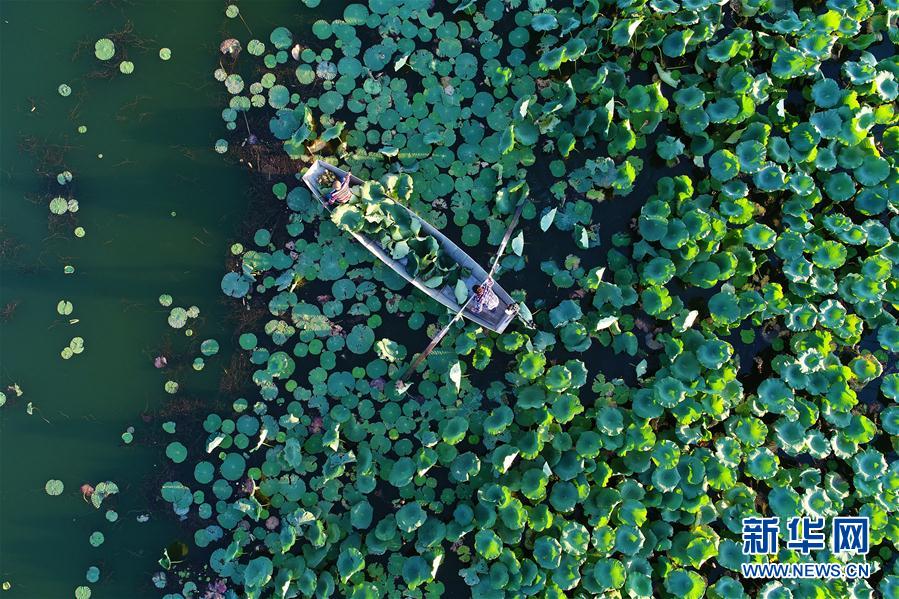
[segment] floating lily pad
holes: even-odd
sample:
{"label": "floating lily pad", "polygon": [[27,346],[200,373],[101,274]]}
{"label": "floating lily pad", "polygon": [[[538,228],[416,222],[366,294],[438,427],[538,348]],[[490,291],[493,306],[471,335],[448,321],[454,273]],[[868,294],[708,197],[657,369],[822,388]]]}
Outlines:
{"label": "floating lily pad", "polygon": [[100,38],[95,44],[95,54],[98,59],[104,61],[111,59],[115,53],[115,45],[109,38]]}
{"label": "floating lily pad", "polygon": [[166,456],[175,463],[182,463],[186,458],[188,453],[186,447],[178,441],[169,443],[166,449]]}
{"label": "floating lily pad", "polygon": [[57,496],[62,494],[64,490],[64,485],[62,481],[55,479],[51,479],[46,482],[45,486],[45,490],[48,495],[53,496]]}

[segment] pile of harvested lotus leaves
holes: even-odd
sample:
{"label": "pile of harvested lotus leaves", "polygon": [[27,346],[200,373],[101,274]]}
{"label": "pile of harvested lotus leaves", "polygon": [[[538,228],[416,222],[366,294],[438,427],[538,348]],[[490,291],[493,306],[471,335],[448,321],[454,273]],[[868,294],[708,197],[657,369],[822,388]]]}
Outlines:
{"label": "pile of harvested lotus leaves", "polygon": [[391,180],[393,187],[388,190],[379,184],[365,183],[359,195],[354,195],[350,201],[336,207],[331,214],[331,220],[342,228],[355,233],[361,233],[378,244],[395,260],[400,261],[409,275],[421,279],[424,285],[431,288],[441,288],[448,285],[455,289],[457,283],[461,283],[460,303],[464,302],[467,292],[463,279],[469,273],[441,248],[437,239],[423,231],[421,221],[411,215],[406,208],[390,197],[390,192],[399,199],[407,199],[412,190],[412,178],[406,175]]}

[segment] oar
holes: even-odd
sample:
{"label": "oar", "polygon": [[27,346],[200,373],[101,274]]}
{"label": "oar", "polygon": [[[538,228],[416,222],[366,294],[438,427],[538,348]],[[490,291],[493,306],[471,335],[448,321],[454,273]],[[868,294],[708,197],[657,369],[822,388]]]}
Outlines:
{"label": "oar", "polygon": [[401,383],[412,373],[413,373],[422,362],[436,347],[446,335],[455,322],[459,320],[474,296],[470,295],[459,311],[457,311],[446,326],[433,338],[425,349],[415,359],[399,378],[397,383]]}
{"label": "oar", "polygon": [[[496,254],[487,278],[491,278],[499,264],[502,256],[521,215],[527,198],[524,196],[519,202],[509,226],[506,231]],[[535,328],[534,322],[523,316],[519,311],[517,315],[527,328]]]}
{"label": "oar", "polygon": [[499,264],[501,258],[503,254],[520,217],[527,198],[524,196],[520,201],[518,205],[511,221],[507,229],[496,253],[490,270],[488,273],[487,279],[491,278]]}
{"label": "oar", "polygon": [[[436,347],[445,336],[456,321],[460,318],[467,307],[474,297],[470,294],[465,303],[444,328],[435,336],[424,350],[415,359],[399,378],[397,383],[402,383],[421,363]],[[489,272],[488,271],[487,280],[491,278],[499,264],[501,258],[516,226],[522,212],[526,200],[526,196],[521,199],[518,205],[509,226],[506,231],[497,252],[494,257],[493,263]],[[519,315],[525,323],[525,324],[532,327],[533,325]]]}

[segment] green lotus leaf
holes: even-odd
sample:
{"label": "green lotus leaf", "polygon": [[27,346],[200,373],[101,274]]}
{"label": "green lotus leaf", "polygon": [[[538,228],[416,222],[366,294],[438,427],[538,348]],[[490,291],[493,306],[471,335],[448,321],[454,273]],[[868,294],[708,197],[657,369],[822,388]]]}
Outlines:
{"label": "green lotus leaf", "polygon": [[[895,406],[890,406],[881,412],[880,417],[881,428],[890,435],[899,436],[899,407]],[[897,395],[899,395],[899,376],[895,374],[886,376],[881,384],[881,390],[884,395],[895,400]],[[883,388],[889,384],[891,386],[890,395]],[[888,378],[890,378],[890,382],[886,383]]]}
{"label": "green lotus leaf", "polygon": [[253,280],[250,276],[232,272],[228,272],[223,278],[221,282],[221,289],[227,296],[238,298],[243,297],[248,294]]}
{"label": "green lotus leaf", "polygon": [[784,188],[786,184],[785,174],[779,166],[769,163],[753,175],[753,182],[763,191],[770,192],[780,190]]}
{"label": "green lotus leaf", "polygon": [[857,194],[854,201],[854,206],[859,212],[868,216],[876,216],[885,211],[888,205],[888,199],[885,191],[881,188],[866,188]]}
{"label": "green lotus leaf", "polygon": [[494,435],[499,435],[512,423],[514,416],[514,412],[508,406],[502,405],[493,411],[484,421],[484,429],[486,433]]}
{"label": "green lotus leaf", "polygon": [[738,300],[734,293],[722,291],[711,297],[708,304],[711,315],[715,322],[724,325],[730,325],[737,322],[741,317],[741,312]]}
{"label": "green lotus leaf", "polygon": [[179,442],[175,442],[169,443],[166,449],[166,456],[176,464],[184,461],[187,456],[187,450],[185,446]]}
{"label": "green lotus leaf", "polygon": [[402,572],[403,579],[410,588],[414,588],[433,579],[431,567],[425,559],[418,555],[407,557],[403,563]]}
{"label": "green lotus leaf", "polygon": [[736,118],[740,112],[740,108],[736,101],[730,98],[722,98],[711,103],[706,107],[706,111],[712,123],[723,123],[730,122]]}
{"label": "green lotus leaf", "polygon": [[565,390],[571,385],[572,379],[572,374],[565,366],[559,365],[552,366],[546,373],[545,380],[547,388],[553,391],[560,392]]}
{"label": "green lotus leaf", "polygon": [[491,529],[481,529],[475,535],[475,539],[474,546],[477,553],[485,559],[490,560],[494,560],[500,556],[503,548],[503,542]]}
{"label": "green lotus leaf", "polygon": [[568,512],[572,511],[579,501],[577,489],[572,483],[565,481],[561,481],[554,484],[551,490],[549,499],[550,503],[557,511],[564,512]]}
{"label": "green lotus leaf", "polygon": [[881,347],[886,350],[893,353],[899,353],[899,325],[895,324],[889,324],[879,327],[877,334],[877,340]]}
{"label": "green lotus leaf", "polygon": [[58,215],[62,215],[70,211],[70,205],[69,201],[62,197],[56,197],[50,200],[49,209],[52,214]]}
{"label": "green lotus leaf", "polygon": [[545,497],[548,478],[545,472],[541,469],[527,469],[522,478],[522,492],[525,497],[533,501],[537,501]]}
{"label": "green lotus leaf", "polygon": [[97,510],[100,508],[104,500],[110,496],[118,493],[119,489],[115,482],[109,481],[106,481],[99,483],[95,486],[93,494],[91,496],[91,502]]}
{"label": "green lotus leaf", "polygon": [[708,49],[708,58],[715,62],[722,63],[727,61],[735,56],[740,48],[738,41],[729,37],[722,40]]}
{"label": "green lotus leaf", "polygon": [[246,462],[241,454],[232,452],[227,454],[220,466],[220,472],[225,479],[231,481],[236,481],[243,475],[246,467]]}
{"label": "green lotus leaf", "polygon": [[558,70],[565,59],[565,47],[558,47],[542,53],[538,63],[541,68],[545,71],[553,71]]}
{"label": "green lotus leaf", "polygon": [[365,354],[370,350],[375,340],[375,335],[372,329],[366,325],[355,325],[347,336],[346,341],[347,348],[352,352],[356,354]]}
{"label": "green lotus leaf", "polygon": [[767,410],[774,413],[785,413],[792,408],[794,400],[794,393],[782,379],[774,378],[770,378],[765,380],[759,385],[758,392],[760,402],[764,405]]}
{"label": "green lotus leaf", "polygon": [[717,561],[720,565],[732,571],[739,571],[741,564],[748,562],[748,557],[743,554],[741,544],[728,539],[724,539],[719,543]]}
{"label": "green lotus leaf", "polygon": [[664,55],[674,59],[685,55],[687,45],[692,37],[693,33],[691,30],[675,30],[666,35],[662,43],[662,51]]}
{"label": "green lotus leaf", "polygon": [[813,61],[798,50],[786,47],[776,51],[771,65],[771,74],[778,78],[785,79],[790,79],[798,77],[806,73]]}
{"label": "green lotus leaf", "polygon": [[653,316],[660,316],[672,306],[673,301],[667,289],[663,287],[655,286],[650,286],[641,293],[641,300],[644,310],[649,314]]}
{"label": "green lotus leaf", "polygon": [[535,31],[541,32],[553,30],[559,26],[558,20],[557,20],[555,15],[548,13],[542,13],[533,17],[530,26]]}
{"label": "green lotus leaf", "polygon": [[214,339],[208,339],[203,341],[200,347],[200,350],[203,355],[208,357],[217,354],[219,350],[219,343]]}
{"label": "green lotus leaf", "polygon": [[686,390],[680,381],[672,377],[663,377],[656,380],[653,386],[654,397],[657,404],[663,407],[672,408],[678,405],[686,397]]}
{"label": "green lotus leaf", "polygon": [[862,354],[853,359],[850,363],[850,367],[854,375],[858,378],[861,383],[866,383],[880,376],[884,368],[877,359],[871,354]]}
{"label": "green lotus leaf", "polygon": [[771,451],[766,448],[758,448],[746,456],[746,466],[747,474],[752,477],[761,480],[766,480],[774,476],[778,470],[779,460]]}
{"label": "green lotus leaf", "polygon": [[457,444],[463,440],[468,430],[468,420],[460,416],[456,416],[447,420],[443,424],[443,429],[441,435],[444,442],[453,445]]}
{"label": "green lotus leaf", "polygon": [[705,93],[695,86],[681,88],[673,93],[673,98],[678,105],[679,111],[701,108],[706,98]]}
{"label": "green lotus leaf", "polygon": [[685,148],[683,142],[676,138],[670,136],[666,136],[659,139],[656,146],[656,151],[661,158],[667,161],[671,161],[684,154]]}
{"label": "green lotus leaf", "polygon": [[272,31],[270,35],[270,42],[278,49],[286,49],[290,47],[293,42],[293,37],[291,32],[285,27],[278,27]]}
{"label": "green lotus leaf", "polygon": [[801,423],[797,421],[780,420],[775,424],[775,429],[780,446],[783,447],[784,451],[791,455],[798,454],[804,446],[807,435],[806,429]]}
{"label": "green lotus leaf", "polygon": [[547,570],[553,570],[558,567],[561,559],[561,545],[556,539],[545,536],[540,536],[534,542],[533,555],[536,562],[539,566]]}
{"label": "green lotus leaf", "polygon": [[699,574],[691,570],[679,569],[674,569],[665,576],[664,585],[665,589],[674,596],[686,599],[698,599],[703,596],[706,588],[706,583]]}
{"label": "green lotus leaf", "polygon": [[95,42],[95,55],[99,60],[104,61],[111,59],[115,53],[115,46],[112,40],[105,38],[101,38]]}
{"label": "green lotus leaf", "polygon": [[744,240],[757,249],[764,250],[772,248],[775,244],[777,240],[777,235],[775,231],[766,225],[759,223],[754,223],[744,229]]}
{"label": "green lotus leaf", "polygon": [[53,496],[57,496],[62,494],[64,490],[64,484],[62,481],[55,479],[51,479],[46,482],[45,487],[45,491],[47,495]]}
{"label": "green lotus leaf", "polygon": [[833,201],[840,202],[850,199],[855,193],[856,189],[851,177],[846,173],[837,173],[827,178],[824,187],[825,192]]}
{"label": "green lotus leaf", "polygon": [[243,333],[239,338],[239,344],[242,348],[246,350],[250,350],[254,349],[257,345],[257,338],[255,334],[251,333]]}
{"label": "green lotus leaf", "polygon": [[390,471],[389,481],[394,487],[402,488],[410,484],[415,473],[415,466],[413,461],[407,457],[401,457],[393,466]]}
{"label": "green lotus leaf", "polygon": [[853,457],[853,468],[857,475],[863,479],[870,480],[880,478],[885,472],[887,468],[887,463],[883,455],[874,449],[870,449],[866,451],[860,452]]}
{"label": "green lotus leaf", "polygon": [[625,525],[620,527],[616,530],[615,545],[615,550],[620,552],[625,555],[631,556],[637,554],[643,546],[645,541],[645,537],[638,527]]}
{"label": "green lotus leaf", "polygon": [[676,270],[674,263],[670,259],[662,257],[655,257],[647,263],[642,273],[643,280],[650,285],[657,286],[665,285],[672,279]]}
{"label": "green lotus leaf", "polygon": [[546,362],[546,357],[542,354],[530,352],[519,357],[518,372],[524,379],[533,380],[543,374],[544,369]]}
{"label": "green lotus leaf", "polygon": [[812,259],[815,265],[821,268],[832,270],[841,267],[846,261],[848,252],[844,246],[837,242],[828,240],[823,242],[813,254]]}
{"label": "green lotus leaf", "polygon": [[719,339],[711,339],[704,342],[697,350],[697,358],[700,363],[707,368],[714,370],[720,369],[732,356],[733,350],[731,345]]}
{"label": "green lotus leaf", "polygon": [[364,568],[365,562],[363,554],[357,549],[353,547],[347,547],[340,552],[337,561],[337,569],[341,579],[345,583],[355,574]]}
{"label": "green lotus leaf", "polygon": [[890,170],[890,166],[886,159],[878,156],[867,156],[859,167],[854,169],[853,175],[856,180],[863,185],[868,186],[876,185],[882,182],[889,176]]}
{"label": "green lotus leaf", "polygon": [[627,578],[625,582],[625,589],[629,596],[636,597],[648,597],[652,596],[652,579],[645,573],[638,571],[632,571],[627,574]]}
{"label": "green lotus leaf", "polygon": [[289,140],[303,126],[304,112],[297,110],[282,108],[276,112],[275,116],[269,120],[269,128],[272,133],[277,139],[284,140]]}
{"label": "green lotus leaf", "polygon": [[263,556],[259,556],[249,561],[243,573],[243,585],[249,589],[261,589],[271,579],[273,572],[273,565],[271,560]]}
{"label": "green lotus leaf", "polygon": [[550,320],[555,328],[572,321],[580,319],[583,315],[579,304],[571,300],[565,300],[550,312]]}
{"label": "green lotus leaf", "polygon": [[557,422],[564,423],[570,422],[576,416],[584,411],[583,407],[576,396],[571,394],[566,393],[561,395],[554,401],[550,407],[550,412]]}

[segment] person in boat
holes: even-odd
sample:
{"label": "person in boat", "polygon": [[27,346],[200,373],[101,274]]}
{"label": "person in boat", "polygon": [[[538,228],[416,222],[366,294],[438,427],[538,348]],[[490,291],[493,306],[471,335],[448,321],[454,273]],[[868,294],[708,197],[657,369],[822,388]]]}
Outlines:
{"label": "person in boat", "polygon": [[348,171],[342,182],[339,179],[334,181],[332,190],[328,195],[328,204],[341,204],[347,202],[353,196],[350,190],[351,174]]}
{"label": "person in boat", "polygon": [[471,288],[474,293],[474,300],[471,312],[478,313],[485,311],[491,311],[497,308],[500,302],[499,298],[492,290],[494,282],[491,278],[487,278],[484,282],[479,285],[475,285]]}

